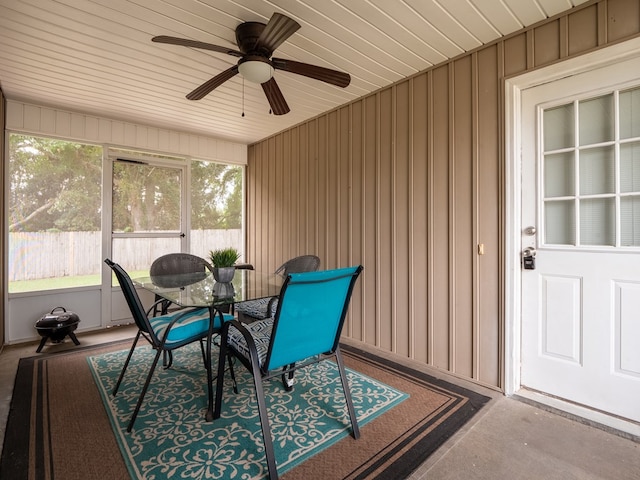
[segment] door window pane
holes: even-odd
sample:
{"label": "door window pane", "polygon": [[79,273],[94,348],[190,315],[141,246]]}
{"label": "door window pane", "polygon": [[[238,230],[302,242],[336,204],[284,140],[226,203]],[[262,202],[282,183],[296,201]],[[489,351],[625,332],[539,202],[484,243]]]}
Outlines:
{"label": "door window pane", "polygon": [[546,155],[544,161],[544,190],[546,198],[570,196],[575,195],[575,180],[574,153],[573,152]]}
{"label": "door window pane", "polygon": [[575,214],[574,201],[551,201],[545,203],[545,243],[557,245],[575,245]]}
{"label": "door window pane", "polygon": [[579,143],[581,146],[610,141],[614,140],[614,108],[613,93],[592,99],[579,102]]}
{"label": "door window pane", "polygon": [[589,195],[611,193],[615,193],[615,168],[614,147],[605,147],[582,150],[580,152],[579,168],[580,172],[580,195]]}
{"label": "door window pane", "polygon": [[619,99],[620,109],[620,138],[623,139],[640,137],[640,87],[620,93]]}
{"label": "door window pane", "polygon": [[621,200],[621,246],[640,246],[640,195],[636,196],[623,197]]}
{"label": "door window pane", "polygon": [[591,199],[581,200],[580,205],[580,233],[581,237],[580,242],[583,245],[615,246],[615,200],[612,198],[599,198],[597,199]]}
{"label": "door window pane", "polygon": [[102,148],[94,145],[22,135],[9,134],[9,251],[8,280],[10,293],[56,289],[101,284],[101,214]]}
{"label": "door window pane", "polygon": [[180,169],[119,160],[113,163],[113,231],[121,233],[158,232],[181,232],[181,177],[182,173]]}
{"label": "door window pane", "polygon": [[572,147],[574,146],[574,108],[573,104],[567,104],[561,106],[555,107],[544,111],[544,150],[549,151]]}
{"label": "door window pane", "polygon": [[622,193],[636,192],[640,192],[640,143],[636,142],[634,143],[621,145],[620,150],[620,188]]}

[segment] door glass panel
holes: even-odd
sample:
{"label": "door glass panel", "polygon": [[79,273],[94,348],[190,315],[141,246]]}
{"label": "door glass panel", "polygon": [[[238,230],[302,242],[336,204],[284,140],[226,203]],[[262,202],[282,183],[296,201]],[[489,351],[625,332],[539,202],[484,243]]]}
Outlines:
{"label": "door glass panel", "polygon": [[579,168],[580,172],[580,195],[588,195],[610,193],[615,193],[615,168],[614,147],[604,147],[582,150],[580,152]]}
{"label": "door glass panel", "polygon": [[613,93],[592,99],[579,102],[579,143],[581,146],[610,141],[614,140],[614,108]]}
{"label": "door glass panel", "polygon": [[569,201],[550,201],[545,203],[545,243],[559,245],[575,245],[575,213],[574,200]]}
{"label": "door glass panel", "polygon": [[[544,146],[541,156],[543,164],[541,186],[543,207],[544,243],[551,245],[599,246],[610,247],[640,247],[640,126],[640,87],[563,105],[542,111]],[[579,145],[571,145],[569,138],[574,124],[578,131]],[[577,118],[573,118],[572,105],[577,105]]]}
{"label": "door glass panel", "polygon": [[620,93],[619,99],[620,109],[620,138],[625,139],[629,138],[640,137],[640,87]]}
{"label": "door glass panel", "polygon": [[[168,253],[181,252],[181,241],[179,237],[151,237],[129,238],[112,238],[112,258],[124,268],[129,274],[133,278],[141,276],[148,276],[150,264],[157,258]],[[113,285],[117,285],[118,283],[113,274]]]}
{"label": "door glass panel", "polygon": [[580,201],[580,244],[585,245],[615,246],[615,199],[611,198],[599,198],[595,199],[586,199]]}
{"label": "door glass panel", "polygon": [[551,151],[574,146],[574,108],[573,104],[568,104],[556,107],[544,111],[544,151]]}
{"label": "door glass panel", "polygon": [[575,194],[575,180],[574,153],[572,152],[545,155],[544,166],[544,190],[546,198],[571,196]]}
{"label": "door glass panel", "polygon": [[640,192],[640,145],[639,141],[634,143],[620,145],[620,188],[622,193],[636,192]]}
{"label": "door glass panel", "polygon": [[640,246],[640,195],[636,196],[623,197],[621,200],[621,246]]}
{"label": "door glass panel", "polygon": [[146,164],[138,162],[116,161],[113,166],[113,231],[129,233],[148,232],[181,232],[181,179],[182,173],[180,169]]}

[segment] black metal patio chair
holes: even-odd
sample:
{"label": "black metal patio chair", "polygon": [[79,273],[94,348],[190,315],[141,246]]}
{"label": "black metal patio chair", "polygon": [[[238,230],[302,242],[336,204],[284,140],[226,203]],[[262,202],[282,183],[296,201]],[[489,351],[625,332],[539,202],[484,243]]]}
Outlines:
{"label": "black metal patio chair", "polygon": [[212,334],[219,332],[224,322],[234,318],[219,311],[211,322],[210,309],[206,307],[198,308],[184,308],[164,315],[150,316],[157,302],[150,309],[145,310],[130,277],[122,267],[108,258],[104,261],[114,272],[138,329],[137,333],[112,393],[116,396],[140,337],[148,341],[156,353],[126,431],[131,432],[161,354],[168,353],[169,361],[165,368],[170,368],[173,360],[172,351],[199,340],[205,369],[207,370],[208,388],[211,389],[212,376],[210,363],[207,359],[204,342],[209,339]]}
{"label": "black metal patio chair", "polygon": [[[154,283],[160,286],[165,282],[167,287],[171,287],[175,286],[172,282],[173,275],[202,273],[202,276],[194,276],[194,283],[202,279],[207,275],[207,271],[212,272],[213,268],[206,260],[198,256],[192,254],[179,252],[162,255],[153,261],[150,267],[149,274]],[[162,316],[167,313],[170,306],[171,302],[156,295],[156,305],[153,313],[155,317],[159,312]],[[163,300],[158,304],[158,300]]]}
{"label": "black metal patio chair", "polygon": [[[251,321],[272,317],[274,316],[277,308],[278,301],[278,297],[272,297],[242,302],[239,302],[234,305],[235,311],[246,317]],[[274,273],[285,277],[291,273],[300,273],[304,272],[317,271],[320,266],[320,257],[313,255],[301,255],[284,262]]]}

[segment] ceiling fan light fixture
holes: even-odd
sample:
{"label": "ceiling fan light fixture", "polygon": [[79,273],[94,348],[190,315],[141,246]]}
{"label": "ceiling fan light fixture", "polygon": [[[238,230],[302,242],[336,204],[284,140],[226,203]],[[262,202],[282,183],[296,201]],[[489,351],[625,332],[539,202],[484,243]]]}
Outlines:
{"label": "ceiling fan light fixture", "polygon": [[248,56],[241,59],[238,63],[238,72],[247,80],[256,83],[262,84],[270,80],[274,73],[274,69],[268,59],[260,56]]}

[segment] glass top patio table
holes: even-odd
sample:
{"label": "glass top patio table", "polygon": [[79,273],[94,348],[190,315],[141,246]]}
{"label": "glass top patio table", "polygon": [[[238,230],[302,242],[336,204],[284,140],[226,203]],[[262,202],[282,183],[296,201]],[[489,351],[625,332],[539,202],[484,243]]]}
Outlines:
{"label": "glass top patio table", "polygon": [[[164,275],[157,275],[132,279],[135,285],[151,292],[156,295],[182,307],[207,307],[210,311],[212,320],[216,314],[221,316],[226,306],[238,302],[276,296],[280,294],[281,287],[284,282],[284,277],[273,273],[261,273],[253,270],[241,269],[236,269],[231,284],[234,288],[216,281],[210,271],[197,273]],[[213,395],[211,371],[208,367],[207,389],[208,393],[208,407],[206,415],[206,421],[213,421]],[[211,364],[212,355],[211,350],[214,321],[211,321],[206,350],[207,365]],[[226,293],[221,297],[220,292]]]}
{"label": "glass top patio table", "polygon": [[278,296],[284,280],[282,276],[272,273],[262,273],[254,270],[242,269],[236,269],[231,284],[233,288],[215,281],[211,272],[165,275],[158,275],[133,279],[134,284],[147,290],[182,307],[215,307],[227,305],[243,301]]}

